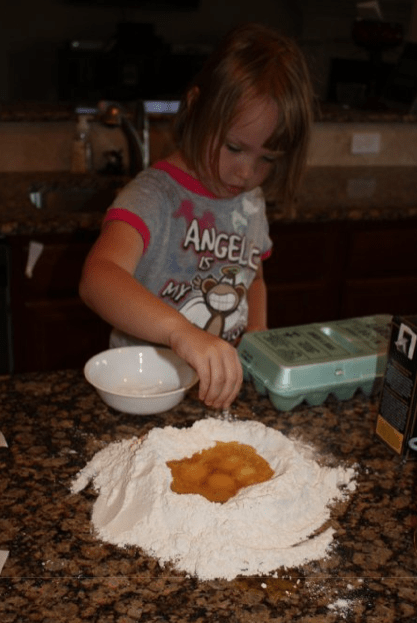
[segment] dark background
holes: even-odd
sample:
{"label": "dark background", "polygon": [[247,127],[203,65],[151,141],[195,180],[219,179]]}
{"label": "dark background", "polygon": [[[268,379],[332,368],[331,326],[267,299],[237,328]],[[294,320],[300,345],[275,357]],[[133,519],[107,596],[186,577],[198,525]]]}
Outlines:
{"label": "dark background", "polygon": [[[296,38],[305,53],[310,67],[317,96],[323,100],[336,90],[329,82],[336,63],[336,80],[348,80],[353,68],[345,62],[364,63],[368,62],[368,52],[353,43],[351,31],[356,14],[356,0],[350,0],[184,0],[17,0],[2,7],[0,23],[0,101],[75,101],[105,97],[121,99],[172,95],[176,96],[223,34],[238,22],[249,20],[267,23]],[[401,24],[408,38],[414,0],[379,0],[384,19]],[[388,68],[397,62],[402,50],[401,46],[385,52],[383,59]]]}

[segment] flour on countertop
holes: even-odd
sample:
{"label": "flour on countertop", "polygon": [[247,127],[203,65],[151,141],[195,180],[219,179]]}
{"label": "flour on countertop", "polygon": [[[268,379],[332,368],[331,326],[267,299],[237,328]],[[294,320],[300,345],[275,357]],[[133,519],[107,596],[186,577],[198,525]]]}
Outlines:
{"label": "flour on countertop", "polygon": [[[97,453],[72,483],[72,493],[80,492],[91,480],[99,494],[93,508],[92,521],[100,539],[120,546],[135,545],[158,559],[161,565],[171,561],[177,569],[206,580],[221,578],[230,580],[239,575],[265,575],[281,567],[294,567],[327,556],[335,530],[328,528],[311,537],[330,518],[331,504],[345,497],[355,488],[355,469],[321,467],[303,445],[288,438],[278,431],[255,421],[207,418],[196,422],[191,428],[154,428],[142,439],[135,438],[113,443]],[[215,445],[216,441],[235,441],[251,445],[269,464],[274,471],[273,479],[242,489],[225,503],[214,503],[197,494],[175,494],[170,487],[173,475],[165,462],[185,458]]]}
{"label": "flour on countertop", "polygon": [[333,603],[327,606],[329,610],[335,611],[339,612],[337,613],[345,619],[352,606],[353,602],[354,601],[343,598],[339,598]]}

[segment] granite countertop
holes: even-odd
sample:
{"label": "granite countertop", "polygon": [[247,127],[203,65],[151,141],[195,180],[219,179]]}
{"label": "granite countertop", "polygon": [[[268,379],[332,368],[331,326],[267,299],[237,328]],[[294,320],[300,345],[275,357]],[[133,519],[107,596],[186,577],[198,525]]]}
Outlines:
{"label": "granite countertop", "polygon": [[357,167],[311,167],[306,172],[294,203],[290,206],[270,209],[270,221],[297,222],[379,220],[413,219],[417,217],[417,167],[355,166]]}
{"label": "granite countertop", "polygon": [[10,550],[0,578],[0,619],[5,623],[40,621],[47,623],[71,622],[134,623],[141,621],[214,623],[311,622],[397,623],[417,620],[417,554],[413,547],[413,533],[417,523],[416,488],[417,462],[403,462],[373,435],[377,409],[377,394],[367,400],[360,392],[346,402],[330,398],[321,407],[300,406],[286,413],[275,410],[267,398],[258,397],[250,384],[245,383],[231,411],[238,419],[254,419],[314,446],[323,459],[333,465],[357,466],[357,487],[348,500],[333,507],[331,523],[335,530],[335,547],[329,557],[298,568],[278,570],[278,577],[255,577],[204,582],[180,572],[161,568],[157,562],[136,547],[121,548],[96,540],[89,518],[96,495],[90,486],[79,494],[70,494],[70,483],[81,468],[101,449],[113,441],[142,435],[157,425],[189,426],[209,413],[198,400],[194,388],[184,402],[165,414],[140,418],[119,413],[105,406],[78,370],[10,376],[0,379],[0,428],[9,446],[0,448],[1,484],[0,550]]}
{"label": "granite countertop", "polygon": [[[80,174],[68,172],[33,172],[26,173],[14,172],[8,173],[0,172],[0,235],[25,235],[59,233],[70,234],[80,230],[99,230],[106,207],[110,204],[118,189],[125,185],[130,179],[126,176],[105,176],[97,174]],[[48,207],[36,208],[30,200],[29,191],[38,187],[52,190],[56,189],[60,191],[73,190],[92,189],[96,194],[85,209],[78,209],[67,211],[58,208],[52,204]]]}
{"label": "granite countertop", "polygon": [[[293,204],[284,206],[267,206],[270,222],[278,221],[287,223],[347,220],[417,219],[417,167],[359,167],[312,167],[307,171],[300,189]],[[68,173],[45,172],[41,173],[0,173],[0,235],[64,233],[72,233],[79,230],[99,230],[106,206],[106,196],[110,197],[128,181],[127,177],[107,177],[96,174],[88,175]],[[29,199],[29,187],[38,186],[57,187],[61,189],[80,188],[93,188],[103,195],[99,210],[95,207],[73,211],[65,211],[50,207],[36,209]]]}

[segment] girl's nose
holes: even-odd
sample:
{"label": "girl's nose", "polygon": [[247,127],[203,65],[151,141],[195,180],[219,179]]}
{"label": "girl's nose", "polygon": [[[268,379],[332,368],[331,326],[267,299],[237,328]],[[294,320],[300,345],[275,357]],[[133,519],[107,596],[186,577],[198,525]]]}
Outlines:
{"label": "girl's nose", "polygon": [[248,160],[244,159],[246,160],[242,160],[239,164],[238,170],[238,174],[239,178],[246,181],[247,180],[251,179],[254,173],[254,167],[252,163]]}

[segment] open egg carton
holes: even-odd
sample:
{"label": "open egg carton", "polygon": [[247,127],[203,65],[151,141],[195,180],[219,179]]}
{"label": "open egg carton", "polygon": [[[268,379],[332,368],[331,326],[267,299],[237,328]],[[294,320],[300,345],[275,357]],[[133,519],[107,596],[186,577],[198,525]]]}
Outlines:
{"label": "open egg carton", "polygon": [[348,400],[360,388],[366,396],[371,394],[376,380],[383,377],[387,361],[387,356],[392,316],[383,314],[357,318],[274,329],[261,332],[244,334],[237,350],[242,364],[245,380],[251,380],[259,394],[269,396],[272,403],[278,410],[285,411],[290,410],[304,401],[313,406],[320,405],[331,393],[341,400]]}

